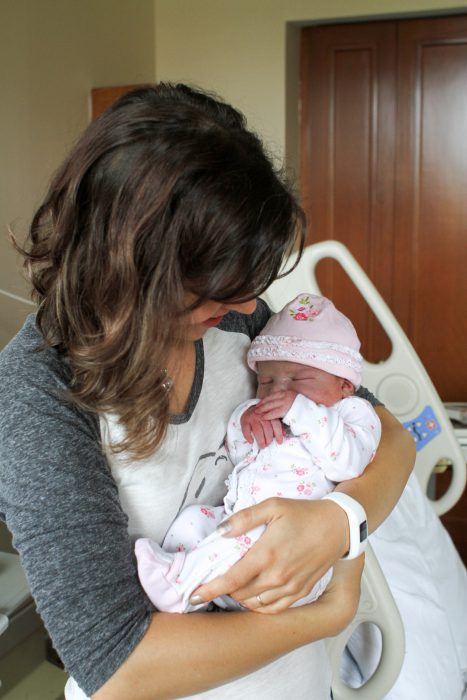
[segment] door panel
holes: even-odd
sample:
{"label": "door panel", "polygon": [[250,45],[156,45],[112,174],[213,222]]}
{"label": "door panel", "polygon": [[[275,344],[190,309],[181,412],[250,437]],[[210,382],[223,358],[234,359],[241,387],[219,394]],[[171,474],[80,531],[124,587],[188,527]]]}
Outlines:
{"label": "door panel", "polygon": [[[466,337],[467,257],[467,16],[417,20],[375,22],[306,28],[303,32],[301,78],[301,186],[304,207],[310,222],[310,242],[332,237],[343,242],[364,267],[408,334],[444,401],[467,400]],[[374,362],[390,353],[384,333],[341,272],[330,263],[321,272],[321,287],[353,320],[361,337],[364,355]]]}
{"label": "door panel", "polygon": [[466,311],[467,293],[467,17],[400,22],[398,34],[398,79],[399,91],[397,165],[398,178],[396,196],[397,205],[395,223],[396,258],[401,263],[396,267],[394,279],[394,308],[400,310],[400,319],[434,383],[444,400],[467,400],[467,315]]}
{"label": "door panel", "polygon": [[91,120],[94,120],[122,95],[134,89],[147,86],[144,84],[132,84],[130,85],[125,85],[106,87],[98,87],[91,89],[90,104],[91,102]]}
{"label": "door panel", "polygon": [[[391,282],[394,186],[395,128],[394,96],[395,86],[395,27],[387,22],[304,29],[302,49],[302,146],[301,185],[304,207],[308,216],[310,242],[326,239],[337,239],[345,244],[370,276],[386,299],[391,297]],[[365,356],[373,361],[387,357],[391,347],[384,332],[336,263],[327,261],[318,268],[318,277],[321,288],[352,318],[360,335]]]}

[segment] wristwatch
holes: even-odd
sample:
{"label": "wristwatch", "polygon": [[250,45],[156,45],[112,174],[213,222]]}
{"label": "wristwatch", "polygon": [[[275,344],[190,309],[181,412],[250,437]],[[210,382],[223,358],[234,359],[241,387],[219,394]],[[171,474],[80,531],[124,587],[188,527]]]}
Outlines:
{"label": "wristwatch", "polygon": [[365,549],[368,537],[368,529],[366,513],[364,509],[358,501],[348,495],[341,492],[333,492],[324,496],[321,500],[329,500],[333,501],[343,509],[347,515],[349,526],[349,549],[346,555],[341,558],[345,560],[353,559],[359,556]]}

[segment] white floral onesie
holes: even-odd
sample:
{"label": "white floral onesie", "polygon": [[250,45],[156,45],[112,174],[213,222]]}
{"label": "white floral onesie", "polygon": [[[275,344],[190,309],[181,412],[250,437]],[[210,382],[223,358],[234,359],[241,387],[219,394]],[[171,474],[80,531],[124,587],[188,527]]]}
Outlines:
{"label": "white floral onesie", "polygon": [[[317,500],[333,490],[336,483],[359,476],[374,456],[381,434],[380,422],[373,408],[366,400],[356,397],[342,399],[331,407],[319,405],[299,394],[282,420],[287,428],[283,443],[279,445],[274,439],[268,447],[260,449],[256,442],[249,444],[242,434],[240,420],[244,411],[259,401],[255,399],[242,403],[230,417],[226,438],[227,450],[235,466],[227,481],[228,490],[222,507],[192,505],[183,510],[172,524],[161,547],[150,539],[137,540],[135,547],[141,584],[157,609],[174,612],[187,612],[201,608],[189,604],[189,597],[197,587],[224,573],[243,556],[260,537],[266,526],[260,526],[239,537],[233,538],[222,537],[214,530],[220,522],[235,512],[271,497]],[[294,604],[299,605],[311,602],[321,595],[333,574],[330,570],[315,585],[309,595]],[[240,609],[239,603],[226,596],[214,602],[227,609]]]}

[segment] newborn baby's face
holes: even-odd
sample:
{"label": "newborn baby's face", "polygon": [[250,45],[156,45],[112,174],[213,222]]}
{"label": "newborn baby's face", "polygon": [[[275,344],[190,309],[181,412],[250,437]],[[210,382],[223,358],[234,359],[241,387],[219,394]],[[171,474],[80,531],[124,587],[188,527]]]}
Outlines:
{"label": "newborn baby's face", "polygon": [[339,400],[354,393],[354,388],[348,380],[338,377],[322,370],[293,362],[281,361],[257,361],[258,384],[257,397],[261,399],[274,392],[290,390],[312,400],[316,403],[331,406]]}

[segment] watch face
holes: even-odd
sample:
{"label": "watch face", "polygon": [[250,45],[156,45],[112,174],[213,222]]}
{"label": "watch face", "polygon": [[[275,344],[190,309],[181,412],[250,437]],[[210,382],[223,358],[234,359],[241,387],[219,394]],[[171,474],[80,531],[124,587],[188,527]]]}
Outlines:
{"label": "watch face", "polygon": [[368,529],[367,522],[365,519],[364,521],[360,523],[360,542],[362,542],[366,540],[368,536]]}

